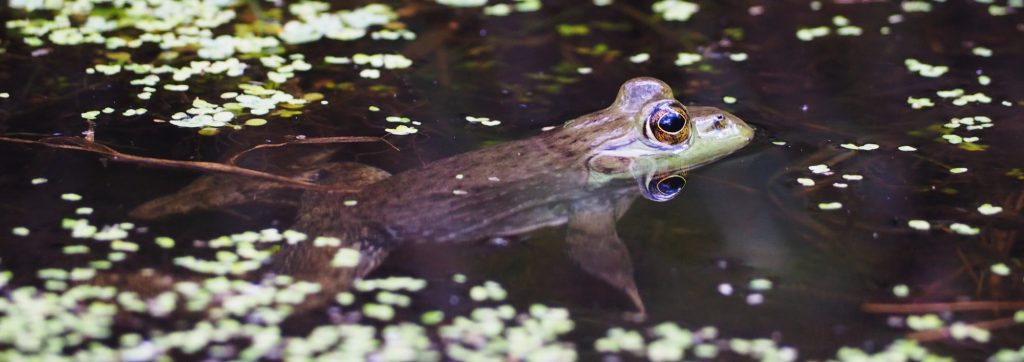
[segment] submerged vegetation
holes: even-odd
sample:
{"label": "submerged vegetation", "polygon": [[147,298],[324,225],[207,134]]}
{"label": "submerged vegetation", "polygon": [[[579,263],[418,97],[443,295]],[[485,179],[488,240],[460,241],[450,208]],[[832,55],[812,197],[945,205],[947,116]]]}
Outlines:
{"label": "submerged vegetation", "polygon": [[[8,0],[7,36],[0,39],[0,145],[15,155],[0,162],[4,187],[0,269],[0,360],[360,360],[563,361],[599,359],[792,361],[805,359],[851,361],[1024,360],[1024,262],[1021,258],[1024,159],[1019,151],[1024,84],[1020,82],[1022,1],[812,1],[795,5],[768,2],[465,0],[350,2],[234,0]],[[723,171],[696,177],[711,201],[617,215],[634,223],[620,232],[634,239],[641,293],[650,293],[650,315],[624,317],[616,299],[601,297],[605,287],[580,287],[587,301],[531,291],[539,285],[558,290],[559,269],[528,265],[543,249],[508,266],[472,248],[466,262],[422,278],[402,264],[355,281],[343,289],[270,270],[283,247],[306,244],[323,251],[338,274],[359,267],[361,254],[338,238],[290,230],[273,210],[205,220],[138,222],[126,210],[181,183],[151,169],[108,165],[106,161],[251,177],[329,192],[343,192],[300,178],[287,178],[236,159],[266,149],[351,144],[356,162],[388,154],[387,167],[404,170],[457,151],[545,132],[606,102],[626,75],[656,75],[675,85],[680,100],[722,105],[763,128],[760,145]],[[86,151],[88,160],[49,157]],[[362,207],[358,200],[344,200],[344,207]],[[488,252],[508,242],[497,237]],[[506,259],[525,254],[502,250]]]}

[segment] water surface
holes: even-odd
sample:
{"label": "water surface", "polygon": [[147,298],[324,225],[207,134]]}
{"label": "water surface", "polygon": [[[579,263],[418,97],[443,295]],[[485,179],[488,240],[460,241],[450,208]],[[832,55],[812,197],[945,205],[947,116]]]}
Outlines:
{"label": "water surface", "polygon": [[[728,340],[766,338],[797,350],[800,359],[832,359],[843,346],[878,352],[898,339],[915,338],[935,354],[976,361],[1022,345],[1021,328],[1008,321],[1024,306],[1020,238],[1024,157],[1020,151],[1024,83],[1020,83],[1024,26],[1019,7],[963,1],[931,2],[701,2],[699,11],[686,21],[665,21],[647,3],[618,1],[608,6],[546,0],[540,10],[493,17],[478,7],[452,8],[429,2],[389,2],[396,12],[386,27],[412,30],[415,40],[318,40],[235,57],[249,66],[244,77],[209,75],[176,82],[166,73],[149,100],[139,99],[141,74],[85,74],[94,65],[120,62],[180,66],[200,58],[192,47],[176,48],[176,54],[155,44],[112,50],[96,45],[27,44],[22,30],[6,29],[0,44],[0,129],[3,137],[34,141],[53,136],[83,137],[89,126],[81,113],[113,107],[95,118],[94,141],[123,153],[162,159],[219,162],[254,145],[320,137],[359,136],[384,137],[388,142],[289,147],[247,158],[245,167],[273,171],[301,154],[336,148],[336,159],[355,161],[396,173],[487,146],[527,138],[610,104],[620,83],[635,76],[652,76],[669,83],[684,104],[718,106],[758,127],[756,141],[738,153],[686,175],[689,182],[680,197],[662,204],[639,198],[615,225],[635,264],[635,280],[649,313],[640,320],[629,316],[630,301],[605,283],[580,271],[564,253],[565,227],[546,228],[509,240],[402,246],[370,277],[407,276],[428,280],[429,287],[411,294],[415,303],[390,321],[360,320],[380,328],[434,310],[444,311],[448,322],[482,305],[508,304],[523,312],[538,303],[568,310],[576,327],[557,339],[587,361],[611,354],[595,351],[595,342],[613,326],[642,331],[666,321],[691,329],[716,326],[723,359],[733,359]],[[151,199],[177,191],[204,173],[172,167],[154,167],[84,152],[0,141],[0,268],[13,276],[0,291],[6,301],[27,285],[59,295],[66,290],[38,270],[82,268],[109,255],[111,242],[76,239],[60,226],[63,218],[86,218],[95,226],[135,221],[135,228],[124,238],[142,246],[89,281],[66,281],[68,285],[117,283],[118,277],[143,273],[169,282],[210,277],[175,266],[174,257],[215,255],[203,241],[234,233],[291,226],[295,210],[286,206],[249,205],[152,221],[132,220],[128,211]],[[264,126],[218,127],[216,133],[166,123],[198,97],[214,102],[249,82],[299,97],[318,92],[304,107],[276,107]],[[140,315],[114,318],[109,334],[86,339],[117,349],[124,334],[138,334],[143,340],[172,331],[193,329],[204,313],[172,318]],[[235,6],[236,18],[211,30],[216,34],[244,34],[238,24],[281,24],[296,17],[283,7],[256,1]],[[318,325],[355,323],[344,315],[360,307],[332,307],[298,313],[281,325],[283,336],[305,336]],[[403,55],[413,62],[407,69],[380,69],[377,80],[359,77],[370,65],[326,64],[324,56],[352,56],[357,53]],[[909,329],[906,317],[934,313],[945,325],[981,322],[991,335],[959,338]],[[312,69],[297,72],[285,82],[269,82],[258,56],[274,52],[284,56],[302,53]],[[194,352],[167,351],[173,357],[229,359],[251,342],[240,338]],[[469,298],[469,288],[490,280],[505,286],[508,300],[480,303]],[[6,337],[24,323],[7,310],[0,348],[28,355],[39,352]],[[28,11],[14,3],[1,13],[8,19],[52,19],[53,11]],[[389,134],[387,115],[418,121],[414,135]],[[936,78],[908,70],[907,59],[949,68]],[[957,89],[989,100],[962,103],[935,93]],[[814,27],[828,28],[829,35],[802,41],[797,32]],[[58,353],[72,354],[90,347],[67,338]],[[177,244],[168,250],[151,242],[159,234],[173,237]],[[693,65],[676,65],[680,52],[702,55]],[[496,127],[467,122],[466,115],[501,120]],[[431,349],[451,352],[430,328]],[[907,98],[929,98],[934,105],[915,109]],[[88,253],[67,255],[68,245],[89,245]],[[266,275],[263,268],[238,278],[255,282]],[[770,290],[752,290],[753,280],[770,280]],[[847,22],[861,30],[860,35],[840,35]],[[163,89],[164,84],[189,84],[184,93]],[[108,32],[132,39],[141,31],[130,29]],[[973,310],[959,310],[970,301],[991,302]],[[360,4],[334,4],[331,11],[358,8]],[[146,114],[126,116],[124,110],[146,107]],[[256,117],[243,110],[232,124]],[[263,358],[280,359],[282,344]],[[94,12],[113,17],[108,3]],[[64,194],[82,195],[80,202],[61,199]],[[950,129],[951,119],[974,118]],[[75,215],[82,206],[94,208],[90,215]],[[650,60],[635,62],[629,58],[643,52]],[[902,312],[879,312],[880,303]],[[273,27],[262,34],[285,38]],[[932,11],[909,11],[923,3]],[[357,306],[374,296],[363,292]]]}

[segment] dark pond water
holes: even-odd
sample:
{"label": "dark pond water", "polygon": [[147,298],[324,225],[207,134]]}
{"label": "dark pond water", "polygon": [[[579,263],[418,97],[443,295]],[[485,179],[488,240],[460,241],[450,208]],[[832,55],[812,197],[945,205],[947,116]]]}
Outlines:
{"label": "dark pond water", "polygon": [[[707,1],[686,21],[665,20],[649,2],[616,1],[609,6],[546,0],[536,12],[529,1],[512,2],[507,16],[492,15],[503,7],[449,7],[428,1],[390,2],[383,11],[359,0],[318,9],[270,2],[154,1],[133,10],[106,3],[77,9],[69,2],[27,11],[32,2],[11,1],[0,12],[9,23],[0,40],[0,359],[52,355],[149,360],[164,356],[183,360],[298,359],[298,355],[347,347],[348,359],[470,359],[465,351],[484,351],[502,359],[670,359],[683,349],[689,359],[851,359],[857,352],[937,355],[973,361],[1024,345],[1024,277],[1020,231],[1024,231],[1024,19],[1019,1]],[[671,201],[653,202],[643,197],[632,177],[597,186],[578,180],[580,160],[514,141],[544,138],[548,128],[608,106],[621,84],[634,76],[658,77],[687,106],[718,106],[757,127],[756,138],[740,152],[685,174],[687,186]],[[373,194],[302,192],[255,176],[218,176],[224,184],[174,201],[196,210],[146,219],[132,209],[219,173],[208,169],[260,144],[298,143],[327,137],[382,137],[360,143],[295,144],[246,152],[238,166],[299,179],[299,172],[346,164],[339,173],[315,173],[321,185],[358,188],[369,166],[397,175],[373,185]],[[306,246],[321,234],[361,242],[367,279],[411,277],[428,285],[417,291],[396,291],[412,304],[388,301],[378,291],[355,291],[355,304],[335,301],[335,295],[351,289],[352,268],[329,266],[337,248]],[[292,245],[283,240],[215,247],[219,236],[274,228],[308,232],[308,240]],[[226,274],[241,285],[232,291],[200,287],[201,292],[185,293],[189,282],[205,283],[223,273],[188,264],[196,260],[253,271]],[[510,306],[523,315],[499,320],[499,336],[489,335],[479,308]],[[324,326],[373,326],[377,345],[342,329],[341,337],[307,336]],[[646,313],[639,315],[623,284],[608,283],[601,275],[631,276]],[[631,353],[627,340],[603,338],[614,328],[639,331],[647,345]],[[624,246],[628,253],[574,254],[572,245]],[[687,337],[651,329],[668,322],[698,334],[698,348]],[[531,305],[566,309],[573,329],[560,329],[558,310],[545,312]],[[498,176],[510,187],[479,186],[474,177]],[[244,331],[195,332],[237,320]],[[354,54],[401,54],[376,65]],[[298,279],[319,282],[321,290],[303,296]],[[423,332],[384,332],[389,326],[425,325]],[[460,315],[478,321],[453,338]],[[79,286],[115,286],[109,296],[75,297],[103,291]],[[381,305],[396,304],[394,316],[375,316]],[[329,28],[319,40],[304,23]],[[303,21],[303,13],[343,15]],[[469,117],[487,117],[501,122],[490,127]],[[1005,351],[999,358],[1022,360],[1024,355]],[[700,54],[700,60],[680,66],[679,59]],[[163,246],[154,238],[166,235],[176,241]],[[374,247],[391,253],[373,260]],[[428,318],[444,312],[438,328]],[[309,161],[312,155],[329,155],[328,161]]]}

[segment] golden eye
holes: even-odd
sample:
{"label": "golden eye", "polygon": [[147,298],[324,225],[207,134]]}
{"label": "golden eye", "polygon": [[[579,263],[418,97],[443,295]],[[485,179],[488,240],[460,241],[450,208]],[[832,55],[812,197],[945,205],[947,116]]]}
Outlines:
{"label": "golden eye", "polygon": [[664,102],[655,106],[648,117],[645,131],[648,137],[664,144],[671,145],[676,145],[686,141],[690,133],[689,116],[685,108],[677,102]]}

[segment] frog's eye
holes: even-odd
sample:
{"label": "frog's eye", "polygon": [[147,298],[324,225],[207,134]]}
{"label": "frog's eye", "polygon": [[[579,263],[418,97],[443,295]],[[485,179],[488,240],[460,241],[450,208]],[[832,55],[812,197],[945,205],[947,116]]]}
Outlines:
{"label": "frog's eye", "polygon": [[686,184],[686,179],[679,175],[667,175],[669,176],[651,178],[648,182],[645,189],[645,196],[654,201],[666,201],[670,200],[680,193]]}
{"label": "frog's eye", "polygon": [[648,139],[654,140],[660,143],[670,145],[676,145],[686,141],[690,133],[690,122],[689,115],[684,107],[680,103],[673,101],[668,102],[662,102],[654,106],[647,118],[645,129],[645,134]]}

